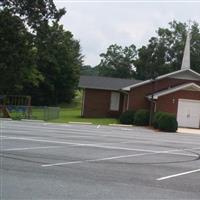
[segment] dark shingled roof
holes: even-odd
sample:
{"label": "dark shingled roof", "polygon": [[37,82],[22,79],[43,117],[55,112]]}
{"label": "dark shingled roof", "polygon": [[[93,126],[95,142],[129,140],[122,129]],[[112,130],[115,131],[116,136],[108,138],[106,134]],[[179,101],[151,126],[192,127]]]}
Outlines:
{"label": "dark shingled roof", "polygon": [[131,79],[129,79],[113,78],[109,77],[93,76],[80,76],[79,85],[80,88],[100,89],[107,90],[119,90],[130,85],[136,84],[142,81],[139,80]]}

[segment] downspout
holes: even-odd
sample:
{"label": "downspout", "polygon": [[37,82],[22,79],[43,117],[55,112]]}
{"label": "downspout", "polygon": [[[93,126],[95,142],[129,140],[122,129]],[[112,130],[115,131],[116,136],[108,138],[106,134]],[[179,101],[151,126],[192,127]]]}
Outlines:
{"label": "downspout", "polygon": [[129,93],[127,93],[127,105],[126,110],[130,109],[129,108]]}
{"label": "downspout", "polygon": [[154,113],[158,112],[157,111],[157,100],[154,100]]}
{"label": "downspout", "polygon": [[[127,95],[127,100],[125,108],[125,112],[126,111],[128,110],[129,100],[129,92],[128,92],[121,90],[120,91],[120,92],[126,95]],[[123,107],[124,107],[124,106],[123,105]]]}
{"label": "downspout", "polygon": [[156,76],[154,73],[152,80],[151,84],[152,84],[151,98],[150,101],[151,101],[150,108],[150,115],[149,122],[149,126],[152,126],[154,114],[155,112],[155,108],[156,102],[154,100],[155,84],[156,84]]}
{"label": "downspout", "polygon": [[82,103],[81,114],[82,118],[84,116],[84,112],[85,100],[85,88],[83,88],[83,90]]}

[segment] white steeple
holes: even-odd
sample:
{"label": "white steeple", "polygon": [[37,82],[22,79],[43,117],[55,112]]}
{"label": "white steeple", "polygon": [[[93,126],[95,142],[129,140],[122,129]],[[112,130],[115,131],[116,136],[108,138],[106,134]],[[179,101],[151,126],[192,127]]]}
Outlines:
{"label": "white steeple", "polygon": [[190,31],[188,31],[186,42],[184,52],[182,63],[181,70],[188,69],[190,69],[190,41],[191,37],[190,35]]}

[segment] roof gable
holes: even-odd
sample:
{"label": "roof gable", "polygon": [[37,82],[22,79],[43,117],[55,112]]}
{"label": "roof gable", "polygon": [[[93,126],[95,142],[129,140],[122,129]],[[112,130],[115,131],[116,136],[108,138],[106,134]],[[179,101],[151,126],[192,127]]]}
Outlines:
{"label": "roof gable", "polygon": [[[182,90],[193,91],[200,91],[200,86],[194,83],[186,83],[188,84],[184,84],[171,88],[169,88],[165,90],[163,90],[159,92],[154,93],[153,95],[153,99],[157,99],[161,96],[162,96],[175,92]],[[150,99],[152,98],[152,95],[148,95],[147,98]]]}
{"label": "roof gable", "polygon": [[188,80],[192,80],[199,81],[200,79],[199,75],[198,75],[190,70],[186,71],[183,71],[177,74],[176,74],[169,76],[170,78],[183,79]]}
{"label": "roof gable", "polygon": [[80,88],[97,89],[108,90],[112,90],[116,91],[122,89],[122,88],[127,86],[136,84],[140,82],[142,82],[141,81],[133,79],[129,79],[113,78],[109,77],[93,76],[80,76],[79,85]]}
{"label": "roof gable", "polygon": [[[186,69],[182,70],[179,70],[168,74],[162,75],[156,78],[156,80],[160,80],[166,78],[176,78],[188,80],[196,80],[200,81],[200,74],[190,69]],[[129,87],[124,87],[123,90],[130,91],[131,88],[133,88],[141,86],[152,82],[152,79],[151,79],[144,81],[137,84],[131,85],[127,86]]]}

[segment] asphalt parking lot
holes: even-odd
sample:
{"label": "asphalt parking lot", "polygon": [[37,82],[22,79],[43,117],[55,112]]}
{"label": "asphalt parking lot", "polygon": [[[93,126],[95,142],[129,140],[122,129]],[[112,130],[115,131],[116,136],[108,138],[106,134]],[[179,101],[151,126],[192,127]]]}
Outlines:
{"label": "asphalt parking lot", "polygon": [[122,127],[112,127],[88,125],[62,124],[55,124],[39,122],[5,121],[0,120],[0,140],[1,144],[0,153],[1,158],[0,177],[1,184],[0,199],[75,199],[199,199],[200,195],[200,135],[194,134],[166,133],[155,132],[149,129],[137,127],[130,128]]}

